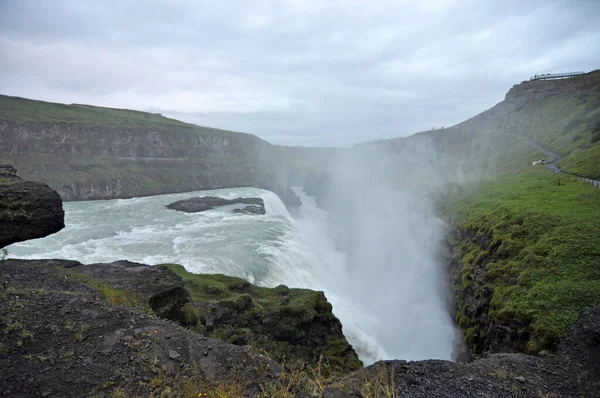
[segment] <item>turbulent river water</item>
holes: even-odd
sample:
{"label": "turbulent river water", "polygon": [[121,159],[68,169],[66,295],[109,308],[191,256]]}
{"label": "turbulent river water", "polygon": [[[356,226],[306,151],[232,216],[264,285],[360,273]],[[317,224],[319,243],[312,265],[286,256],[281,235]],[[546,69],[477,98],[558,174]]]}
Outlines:
{"label": "turbulent river water", "polygon": [[[365,263],[362,272],[348,269],[347,255],[337,250],[327,227],[327,213],[316,206],[314,200],[295,189],[304,204],[290,214],[277,196],[271,192],[253,188],[236,188],[128,199],[64,203],[66,227],[60,232],[42,239],[28,241],[8,247],[10,257],[30,259],[41,258],[60,258],[77,260],[84,263],[107,262],[124,259],[150,264],[179,263],[193,273],[221,273],[244,278],[258,285],[272,287],[282,284],[324,291],[334,308],[334,312],[342,322],[345,334],[366,364],[382,359],[451,359],[453,327],[437,293],[422,290],[431,284],[414,284],[408,276],[416,275],[420,278],[433,278],[429,270],[413,269],[420,264],[398,258],[398,272],[376,275],[375,280],[398,278],[395,291],[382,291],[377,285],[365,290],[365,283],[375,283],[365,275],[384,271],[371,262]],[[267,215],[234,214],[230,205],[201,213],[189,214],[167,209],[165,205],[177,200],[206,195],[234,198],[239,197],[263,197]],[[396,300],[386,300],[393,294]]]}

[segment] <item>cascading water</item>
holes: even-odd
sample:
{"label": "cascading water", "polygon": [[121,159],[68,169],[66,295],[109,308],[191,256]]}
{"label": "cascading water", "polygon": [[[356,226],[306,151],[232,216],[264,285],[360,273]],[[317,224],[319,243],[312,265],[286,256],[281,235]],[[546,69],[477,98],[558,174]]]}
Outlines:
{"label": "cascading water", "polygon": [[[64,203],[66,228],[60,232],[42,239],[24,242],[9,247],[10,256],[16,258],[66,258],[88,263],[113,261],[123,259],[151,264],[180,263],[193,273],[221,273],[241,277],[261,286],[285,285],[324,290],[344,328],[344,332],[366,364],[382,359],[405,359],[450,358],[452,347],[452,325],[444,308],[437,284],[441,277],[437,272],[434,255],[437,236],[428,235],[440,225],[419,225],[422,219],[408,219],[402,230],[401,242],[391,234],[385,239],[369,237],[368,213],[361,222],[364,229],[348,232],[355,235],[356,249],[345,253],[336,249],[338,243],[331,233],[327,212],[317,208],[313,199],[296,189],[304,204],[291,216],[277,196],[268,191],[251,188],[236,188],[120,200]],[[174,201],[204,195],[220,196],[226,198],[258,196],[265,200],[266,215],[233,214],[229,206],[195,214],[188,214],[166,209],[165,205]],[[372,225],[379,226],[381,219]]]}

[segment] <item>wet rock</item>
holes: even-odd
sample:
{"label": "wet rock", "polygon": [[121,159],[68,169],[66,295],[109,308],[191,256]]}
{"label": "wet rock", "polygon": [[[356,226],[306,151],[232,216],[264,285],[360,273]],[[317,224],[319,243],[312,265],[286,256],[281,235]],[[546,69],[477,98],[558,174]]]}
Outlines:
{"label": "wet rock", "polygon": [[[217,197],[207,196],[205,197],[196,197],[185,200],[182,200],[171,203],[166,206],[167,208],[188,213],[192,213],[201,212],[223,206],[237,204],[241,204],[252,205],[261,208],[264,212],[264,202],[262,198],[244,198],[226,199]],[[254,211],[248,210],[254,212],[261,210],[252,209]],[[255,213],[258,214],[265,214],[263,213]]]}
{"label": "wet rock", "polygon": [[60,197],[56,192],[44,183],[25,181],[18,177],[14,168],[9,165],[0,165],[0,248],[21,241],[43,237],[59,231],[64,227],[64,214]]}
{"label": "wet rock", "polygon": [[249,205],[241,209],[234,209],[233,212],[236,213],[245,213],[262,215],[266,214],[264,207],[256,205]]}

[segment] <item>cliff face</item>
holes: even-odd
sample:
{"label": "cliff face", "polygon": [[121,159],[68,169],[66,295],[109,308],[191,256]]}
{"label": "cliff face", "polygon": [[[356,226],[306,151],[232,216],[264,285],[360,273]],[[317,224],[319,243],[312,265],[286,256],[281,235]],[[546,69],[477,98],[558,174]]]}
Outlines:
{"label": "cliff face", "polygon": [[11,120],[2,120],[0,124],[0,134],[3,138],[0,142],[0,150],[4,154],[74,155],[125,158],[175,158],[179,159],[191,157],[206,159],[221,159],[225,157],[258,160],[270,146],[267,142],[248,134],[236,133],[212,129],[203,129],[192,126],[140,127],[116,126],[109,123],[105,125],[88,125],[76,122],[22,122]]}
{"label": "cliff face", "polygon": [[0,96],[0,161],[14,164],[25,178],[45,182],[57,191],[64,200],[112,199],[205,189],[252,186],[273,191],[288,205],[299,205],[298,200],[289,187],[289,168],[287,160],[276,147],[252,135],[190,125],[149,113],[73,105],[69,106]]}
{"label": "cliff face", "polygon": [[64,227],[64,214],[61,200],[57,193],[45,184],[36,182],[24,181],[16,175],[16,171],[11,165],[0,165],[0,248],[21,241],[38,238],[57,232]]}

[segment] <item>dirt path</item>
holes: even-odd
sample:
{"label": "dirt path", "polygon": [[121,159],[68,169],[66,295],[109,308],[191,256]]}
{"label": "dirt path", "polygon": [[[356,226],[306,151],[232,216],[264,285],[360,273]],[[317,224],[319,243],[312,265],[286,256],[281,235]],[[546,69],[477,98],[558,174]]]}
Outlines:
{"label": "dirt path", "polygon": [[[557,165],[563,158],[563,157],[556,153],[544,147],[530,138],[524,136],[518,135],[520,137],[525,139],[533,146],[550,156],[554,159],[551,163],[547,163],[546,167],[554,173],[557,174],[570,174],[562,171]],[[591,184],[596,188],[600,189],[600,180],[596,180],[576,175],[580,179]]]}

